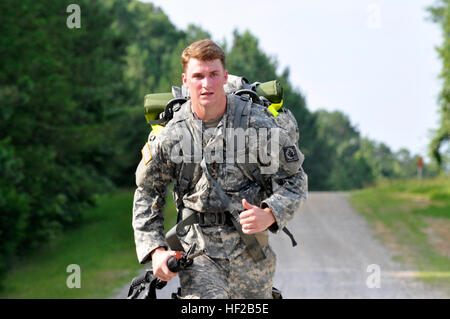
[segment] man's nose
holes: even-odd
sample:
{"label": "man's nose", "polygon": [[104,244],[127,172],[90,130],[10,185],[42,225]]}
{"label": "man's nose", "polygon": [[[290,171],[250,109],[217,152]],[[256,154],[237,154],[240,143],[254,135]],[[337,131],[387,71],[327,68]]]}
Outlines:
{"label": "man's nose", "polygon": [[211,78],[209,76],[205,76],[202,81],[202,86],[205,88],[209,88],[211,83]]}

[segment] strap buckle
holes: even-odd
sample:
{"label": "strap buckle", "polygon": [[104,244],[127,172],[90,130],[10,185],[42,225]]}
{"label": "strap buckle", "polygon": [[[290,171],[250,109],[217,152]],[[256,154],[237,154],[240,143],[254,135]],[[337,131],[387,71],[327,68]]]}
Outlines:
{"label": "strap buckle", "polygon": [[226,224],[226,214],[223,212],[212,212],[210,213],[197,213],[198,215],[198,222],[199,226],[203,227],[218,226],[222,226]]}

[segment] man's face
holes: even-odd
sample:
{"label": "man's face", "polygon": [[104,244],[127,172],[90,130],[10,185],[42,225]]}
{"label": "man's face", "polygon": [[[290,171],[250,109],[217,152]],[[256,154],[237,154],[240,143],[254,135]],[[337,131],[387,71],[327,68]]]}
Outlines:
{"label": "man's face", "polygon": [[228,75],[227,71],[223,68],[221,61],[217,59],[209,61],[202,61],[191,57],[186,67],[185,73],[182,74],[182,78],[184,86],[189,89],[191,100],[194,106],[201,106],[205,108],[209,108],[220,107],[221,103],[226,103],[225,92],[223,86],[227,81]]}

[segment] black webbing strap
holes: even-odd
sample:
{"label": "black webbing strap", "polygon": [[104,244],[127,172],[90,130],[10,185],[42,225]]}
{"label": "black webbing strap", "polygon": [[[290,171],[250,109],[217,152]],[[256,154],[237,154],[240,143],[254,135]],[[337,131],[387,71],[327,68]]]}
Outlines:
{"label": "black webbing strap", "polygon": [[180,211],[179,216],[181,220],[167,232],[166,236],[166,240],[171,250],[178,251],[184,251],[184,249],[179,238],[186,235],[189,228],[186,231],[186,227],[198,222],[198,217],[196,212],[192,210],[187,208],[183,208],[181,213]]}
{"label": "black webbing strap", "polygon": [[[177,220],[177,224],[168,231],[165,237],[170,249],[177,251],[184,251],[184,249],[179,238],[185,235],[185,228],[190,225],[198,222],[198,217],[194,211],[183,207],[183,197],[190,190],[191,185],[195,184],[195,181],[193,181],[196,168],[199,164],[195,162],[195,148],[194,144],[196,141],[193,133],[185,121],[184,122],[184,128],[189,134],[191,150],[189,155],[183,154],[183,156],[189,156],[190,162],[183,161],[180,168],[178,181],[179,185],[179,195],[177,201],[177,207],[178,213]],[[190,109],[185,109],[186,113],[190,112]]]}
{"label": "black webbing strap", "polygon": [[127,299],[137,299],[141,292],[145,290],[147,283],[148,285],[146,294],[143,299],[157,299],[156,293],[156,289],[161,289],[166,286],[167,282],[161,280],[154,276],[152,270],[147,270],[144,274],[134,278],[131,283],[129,289],[128,295]]}
{"label": "black webbing strap", "polygon": [[[235,100],[231,100],[233,101],[235,110],[234,111],[233,128],[237,129],[235,128],[241,127],[245,130],[247,125],[243,127],[241,125],[241,118],[244,114],[245,111],[244,111],[248,103],[244,103],[243,101],[238,101],[236,104]],[[252,103],[251,102],[250,99],[248,102]]]}
{"label": "black webbing strap", "polygon": [[163,118],[156,120],[151,120],[150,119],[149,124],[153,126],[154,125],[158,125],[163,124],[167,122],[167,120]]}
{"label": "black webbing strap", "polygon": [[252,100],[250,99],[245,105],[243,108],[242,115],[241,114],[240,126],[238,127],[242,127],[245,131],[248,128],[249,124],[250,113],[252,104]]}
{"label": "black webbing strap", "polygon": [[285,232],[285,233],[291,240],[293,248],[294,247],[298,244],[297,243],[294,238],[293,234],[285,227],[283,227],[282,231]]}
{"label": "black webbing strap", "polygon": [[[195,152],[195,148],[194,143],[195,143],[194,136],[185,121],[184,123],[185,130],[189,133],[190,143],[191,148],[190,152],[187,156],[190,160],[190,162],[183,161],[179,173],[179,178],[178,180],[180,188],[179,191],[179,196],[177,205],[177,209],[179,210],[177,221],[178,223],[180,220],[180,211],[183,207],[182,200],[184,196],[189,190],[191,185],[192,185],[196,182],[193,181],[194,175],[196,168],[199,164],[194,162],[197,160],[194,157]],[[182,155],[186,157],[187,154]]]}
{"label": "black webbing strap", "polygon": [[231,212],[232,218],[232,222],[237,231],[245,245],[249,253],[254,261],[257,262],[261,261],[266,258],[265,254],[257,239],[255,235],[252,235],[244,234],[242,230],[242,227],[239,221],[239,213],[235,211]]}

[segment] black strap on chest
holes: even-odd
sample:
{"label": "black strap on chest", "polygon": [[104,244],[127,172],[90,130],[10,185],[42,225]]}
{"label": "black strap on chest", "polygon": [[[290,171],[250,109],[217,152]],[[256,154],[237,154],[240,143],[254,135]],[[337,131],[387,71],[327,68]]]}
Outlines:
{"label": "black strap on chest", "polygon": [[[190,190],[191,186],[195,184],[194,178],[196,170],[200,169],[199,168],[199,163],[196,163],[194,157],[194,150],[195,146],[194,145],[195,141],[194,136],[191,130],[185,121],[183,124],[187,133],[191,135],[189,137],[191,140],[191,148],[189,158],[190,156],[190,162],[186,161],[182,161],[179,173],[179,180],[178,178],[179,186],[179,197],[177,206],[179,213],[183,207],[182,200],[183,196]],[[180,219],[180,214],[178,214],[177,223]]]}

